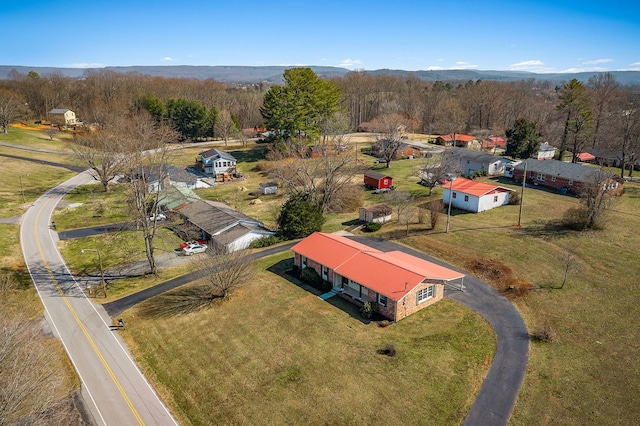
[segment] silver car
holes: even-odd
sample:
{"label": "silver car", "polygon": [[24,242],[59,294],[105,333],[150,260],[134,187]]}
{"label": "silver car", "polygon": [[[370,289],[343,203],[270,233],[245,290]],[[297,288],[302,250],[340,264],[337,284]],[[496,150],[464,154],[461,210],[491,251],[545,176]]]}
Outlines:
{"label": "silver car", "polygon": [[183,248],[183,254],[186,255],[191,255],[195,253],[201,253],[206,251],[208,247],[206,244],[189,244]]}

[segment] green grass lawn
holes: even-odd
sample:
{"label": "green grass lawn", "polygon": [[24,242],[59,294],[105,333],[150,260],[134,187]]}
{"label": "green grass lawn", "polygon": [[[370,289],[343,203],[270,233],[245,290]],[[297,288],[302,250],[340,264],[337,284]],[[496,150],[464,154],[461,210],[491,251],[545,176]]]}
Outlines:
{"label": "green grass lawn", "polygon": [[102,185],[95,183],[78,186],[66,195],[54,213],[53,218],[56,222],[58,231],[70,229],[131,221],[126,197],[127,186],[123,184],[112,184],[108,193],[104,192]]}
{"label": "green grass lawn", "polygon": [[[424,225],[415,225],[408,237],[402,237],[399,241],[467,270],[474,261],[481,259],[510,268],[515,276],[531,284],[535,290],[514,302],[524,317],[530,332],[547,325],[557,333],[557,339],[550,343],[533,343],[527,374],[510,424],[636,424],[640,416],[640,398],[635,390],[640,388],[640,365],[632,360],[640,359],[640,347],[637,343],[640,327],[636,319],[640,297],[640,258],[638,251],[640,236],[634,230],[640,229],[640,186],[627,183],[625,195],[616,199],[605,230],[580,233],[558,229],[554,224],[567,209],[576,205],[578,199],[534,189],[525,191],[522,227],[517,228],[518,206],[507,206],[479,214],[453,212],[450,233],[444,233],[445,217],[434,231],[426,230]],[[558,289],[563,279],[566,253],[570,253],[574,259],[567,285],[562,289]],[[397,235],[390,226],[379,231],[388,235]]]}
{"label": "green grass lawn", "polygon": [[[254,281],[238,290],[229,301],[201,312],[169,318],[151,317],[142,306],[125,313],[128,325],[125,335],[142,365],[183,423],[270,423],[355,424],[411,423],[460,424],[487,370],[495,342],[484,321],[448,299],[388,328],[367,325],[272,273],[263,270]],[[402,227],[390,223],[370,236],[392,238],[469,271],[478,260],[510,270],[515,278],[534,287],[527,295],[513,300],[531,331],[544,326],[552,329],[558,337],[551,343],[532,342],[528,370],[510,424],[637,424],[640,417],[640,363],[640,326],[637,319],[640,284],[640,185],[627,183],[624,195],[616,200],[605,230],[578,233],[557,228],[557,222],[566,210],[577,205],[578,199],[536,189],[526,189],[521,227],[517,227],[519,206],[506,206],[477,215],[453,210],[448,234],[443,215],[433,231],[428,224],[411,223],[407,237]],[[199,191],[204,198],[221,200],[270,225],[285,196],[257,196],[258,183],[267,178],[257,169],[259,153],[250,146],[246,152],[237,147],[221,147],[247,160],[238,166],[247,179]],[[0,181],[6,183],[1,214],[7,217],[24,211],[16,172],[31,179],[24,185],[27,202],[73,173],[51,166],[39,166],[33,175],[33,163],[4,156],[8,169],[0,170]],[[110,223],[125,214],[116,190],[107,196],[85,190],[71,196],[64,201],[84,202],[88,212],[58,211],[55,218],[65,230],[77,223]],[[393,176],[397,189],[414,194],[417,204],[442,196],[439,187],[427,198],[428,189],[416,184],[421,159],[395,161],[384,172]],[[74,268],[96,268],[96,256],[78,256],[80,247],[103,247],[115,263],[126,261],[136,244],[126,243],[122,252],[116,243],[88,239],[62,247]],[[329,216],[324,231],[343,230],[358,212]],[[192,164],[203,146],[175,151],[176,165]],[[17,253],[17,226],[0,227],[6,237],[5,253]],[[121,295],[156,282],[147,279],[122,283]],[[374,351],[392,341],[399,352],[395,358],[381,357]],[[557,289],[562,281],[567,252],[574,258],[565,288]],[[365,204],[384,202],[384,196],[364,192]],[[16,255],[4,261],[7,268],[20,268],[21,258]],[[517,189],[508,180],[484,178]],[[0,146],[0,154],[16,155]],[[373,157],[361,156],[362,161],[373,163]],[[147,303],[163,303],[161,297]]]}
{"label": "green grass lawn", "polygon": [[[169,402],[183,424],[422,424],[428,419],[430,424],[459,424],[469,408],[488,368],[496,342],[487,323],[477,315],[453,301],[446,300],[389,327],[381,328],[374,323],[365,323],[266,269],[292,256],[288,253],[260,261],[261,272],[249,283],[239,288],[229,300],[189,314],[168,317],[155,315],[159,305],[171,303],[170,295],[153,299],[123,314],[127,326],[123,333],[133,353],[165,399]],[[377,354],[389,342],[395,346],[398,355],[391,357]]]}

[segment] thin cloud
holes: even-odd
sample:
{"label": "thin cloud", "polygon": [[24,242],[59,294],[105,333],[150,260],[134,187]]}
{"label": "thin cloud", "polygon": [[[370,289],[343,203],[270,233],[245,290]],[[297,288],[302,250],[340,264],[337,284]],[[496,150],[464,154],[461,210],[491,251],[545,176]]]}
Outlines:
{"label": "thin cloud", "polygon": [[161,59],[164,61],[168,61],[170,62],[175,60],[174,58],[170,57],[168,57],[168,56]]}
{"label": "thin cloud", "polygon": [[611,59],[595,59],[597,60],[587,61],[583,62],[583,65],[598,65],[612,62],[615,60]]}
{"label": "thin cloud", "polygon": [[344,59],[337,65],[338,67],[349,68],[357,67],[357,66],[361,65],[361,61],[356,59],[355,60],[351,59]]}
{"label": "thin cloud", "polygon": [[76,63],[66,66],[69,68],[103,68],[107,66],[107,65],[100,63]]}
{"label": "thin cloud", "polygon": [[[474,69],[478,69],[479,67],[478,65],[463,61],[458,61],[452,66],[432,65],[426,66],[426,70],[432,71],[449,70]],[[444,59],[437,59],[436,62],[444,62]]]}
{"label": "thin cloud", "polygon": [[523,69],[540,68],[544,66],[543,62],[539,60],[528,60],[530,61],[525,61],[509,65],[511,69]]}
{"label": "thin cloud", "polygon": [[471,64],[467,62],[462,61],[458,61],[455,66],[450,68],[451,69],[477,69],[478,67],[479,66],[475,64]]}

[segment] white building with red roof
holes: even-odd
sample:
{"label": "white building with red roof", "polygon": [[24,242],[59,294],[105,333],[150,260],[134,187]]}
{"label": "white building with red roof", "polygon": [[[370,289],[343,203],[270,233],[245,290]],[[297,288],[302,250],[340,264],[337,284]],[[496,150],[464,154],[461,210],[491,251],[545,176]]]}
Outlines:
{"label": "white building with red roof", "polygon": [[447,206],[450,202],[452,207],[477,213],[495,208],[509,203],[511,195],[514,191],[508,188],[491,184],[479,182],[461,177],[452,181],[450,185],[443,186],[443,201]]}
{"label": "white building with red roof", "polygon": [[342,236],[316,232],[301,241],[291,248],[295,255],[294,264],[301,268],[312,267],[324,279],[332,283],[334,289],[342,296],[359,304],[370,301],[379,313],[395,321],[399,320],[442,299],[444,295],[444,284],[452,282],[462,284],[464,274],[411,255],[398,251],[384,252]]}

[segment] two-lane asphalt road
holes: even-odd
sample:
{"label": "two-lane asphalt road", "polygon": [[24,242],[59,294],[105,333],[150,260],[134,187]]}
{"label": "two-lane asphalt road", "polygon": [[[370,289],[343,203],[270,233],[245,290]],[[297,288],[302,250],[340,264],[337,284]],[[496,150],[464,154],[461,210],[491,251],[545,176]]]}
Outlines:
{"label": "two-lane asphalt road", "polygon": [[82,173],[47,192],[36,201],[23,216],[21,227],[21,244],[27,266],[45,308],[45,315],[53,331],[61,340],[82,382],[82,391],[88,409],[98,425],[177,425],[169,412],[135,364],[116,329],[112,329],[111,320],[102,307],[94,303],[86,297],[68,270],[56,247],[57,234],[49,229],[51,215],[56,205],[65,193],[76,186],[93,180],[87,173]]}

